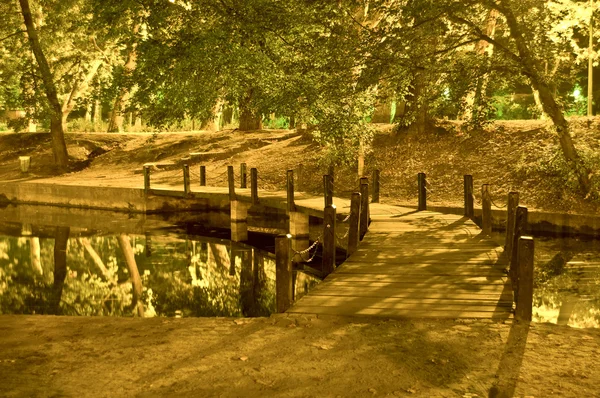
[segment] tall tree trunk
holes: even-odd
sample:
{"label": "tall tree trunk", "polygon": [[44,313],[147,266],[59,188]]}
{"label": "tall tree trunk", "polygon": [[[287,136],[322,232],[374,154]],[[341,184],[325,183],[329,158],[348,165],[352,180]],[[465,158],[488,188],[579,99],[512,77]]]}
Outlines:
{"label": "tall tree trunk", "polygon": [[581,190],[584,195],[588,194],[591,188],[590,178],[591,170],[584,165],[574,145],[570,132],[568,123],[564,115],[562,107],[557,102],[549,85],[536,68],[536,64],[534,59],[524,37],[517,19],[506,1],[498,3],[489,3],[505,16],[507,24],[510,29],[510,34],[516,44],[519,54],[519,60],[523,69],[523,73],[530,78],[533,88],[539,92],[540,100],[544,110],[552,120],[559,138],[561,148],[564,156],[567,162],[575,173]]}
{"label": "tall tree trunk", "polygon": [[144,307],[141,299],[142,293],[142,283],[130,241],[128,236],[124,234],[118,235],[118,241],[121,249],[124,255],[131,279],[132,283],[132,296],[133,294],[132,304],[140,317],[144,317]]}
{"label": "tall tree trunk", "polygon": [[41,263],[41,251],[39,237],[29,237],[30,253],[30,257],[31,265],[35,272],[39,275],[43,275],[43,269]]}
{"label": "tall tree trunk", "polygon": [[64,130],[62,122],[62,108],[60,103],[58,97],[53,75],[40,43],[34,24],[28,0],[19,0],[21,11],[28,36],[28,40],[37,62],[44,85],[44,89],[46,97],[50,106],[51,118],[51,128],[52,146],[54,158],[54,162],[60,171],[66,171],[68,164],[68,154],[64,136]]}
{"label": "tall tree trunk", "polygon": [[95,126],[99,125],[102,121],[102,107],[100,102],[97,98],[95,101],[94,99],[94,105],[93,122]]}
{"label": "tall tree trunk", "polygon": [[113,276],[106,267],[101,258],[92,246],[88,238],[79,238],[78,241],[85,249],[88,253],[96,265],[100,270],[107,281],[115,285],[117,284],[117,280],[114,274]]}
{"label": "tall tree trunk", "polygon": [[[487,73],[478,79],[476,87],[468,92],[465,97],[465,109],[462,116],[464,120],[472,120],[478,116],[479,112],[478,112],[483,94],[486,90],[488,78],[488,74]],[[498,11],[494,9],[491,9],[488,14],[485,32],[486,35],[492,38],[495,36],[496,23],[498,15]],[[493,55],[493,46],[484,39],[478,41],[475,47],[475,54],[482,55],[487,53],[488,59]]]}
{"label": "tall tree trunk", "polygon": [[260,114],[253,109],[251,103],[253,94],[251,89],[248,93],[240,102],[239,131],[246,131],[257,130],[262,129],[262,119]]}
{"label": "tall tree trunk", "polygon": [[86,74],[80,79],[74,82],[70,93],[63,103],[61,108],[63,125],[64,132],[66,129],[66,124],[68,116],[74,108],[77,99],[81,98],[83,94],[87,91],[89,84],[95,76],[103,61],[99,59],[92,62]]}
{"label": "tall tree trunk", "polygon": [[214,131],[219,131],[221,127],[221,123],[223,116],[223,109],[224,101],[220,98],[219,98],[213,109],[213,119],[212,123],[209,124],[209,130]]}
{"label": "tall tree trunk", "polygon": [[426,91],[425,74],[424,68],[418,68],[414,74],[413,83],[410,92],[411,97],[409,106],[407,102],[405,115],[414,119],[409,126],[409,131],[419,134],[424,134],[428,117],[428,108],[425,96]]}
{"label": "tall tree trunk", "polygon": [[[123,112],[130,96],[130,91],[127,85],[122,84],[118,94],[115,99],[109,121],[108,132],[123,132]],[[131,76],[136,67],[137,61],[137,56],[136,45],[133,44],[128,53],[126,62],[124,66],[123,77],[125,79]],[[137,27],[133,29],[137,32]]]}
{"label": "tall tree trunk", "polygon": [[66,255],[68,240],[70,232],[70,227],[57,227],[55,234],[54,255],[54,271],[53,280],[54,280],[49,308],[49,312],[52,314],[59,314],[60,310],[60,304],[66,276],[67,272]]}

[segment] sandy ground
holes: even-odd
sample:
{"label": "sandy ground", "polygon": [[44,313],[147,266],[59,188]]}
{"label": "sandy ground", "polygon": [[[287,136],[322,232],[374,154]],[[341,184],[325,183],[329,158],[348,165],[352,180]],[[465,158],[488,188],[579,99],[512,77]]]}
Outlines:
{"label": "sandy ground", "polygon": [[[117,397],[124,396],[189,397],[320,396],[531,397],[600,397],[600,331],[545,324],[516,325],[487,321],[357,319],[286,315],[252,319],[132,319],[31,316],[0,316],[0,397]],[[65,183],[89,183],[111,185],[141,185],[141,166],[146,162],[171,162],[173,167],[156,171],[152,180],[164,183],[180,181],[182,158],[193,151],[225,151],[206,162],[209,185],[224,185],[225,165],[245,162],[260,169],[260,188],[281,189],[285,183],[285,171],[303,161],[306,175],[319,176],[327,169],[315,144],[300,136],[285,138],[286,132],[259,132],[251,134],[224,132],[211,134],[67,135],[71,157],[81,162],[81,168],[59,177],[52,176],[48,134],[1,135],[0,140],[0,181],[35,179]],[[541,186],[539,172],[519,157],[519,148],[537,148],[551,138],[536,128],[519,137],[501,128],[492,136],[449,136],[432,147],[429,138],[412,142],[397,136],[383,141],[390,150],[367,158],[368,167],[382,167],[382,193],[389,201],[415,199],[414,184],[416,172],[425,170],[431,178],[434,203],[449,204],[462,201],[462,173],[472,172],[478,182],[491,175],[498,197],[516,187],[522,190],[525,201],[542,209],[596,213],[596,204],[578,198],[561,186],[559,176]],[[482,157],[472,148],[490,148],[482,143],[503,140],[499,153],[514,154],[516,158]],[[20,155],[33,155],[30,175],[22,176],[17,168]],[[336,182],[350,186],[354,182],[352,168],[340,170]],[[321,188],[320,178],[305,183],[305,190],[318,192]],[[596,148],[599,141],[595,137],[589,146]]]}
{"label": "sandy ground", "polygon": [[301,397],[421,396],[432,397],[600,397],[600,329],[576,329],[548,324],[518,324],[463,320],[403,320],[302,316],[289,316],[284,314],[265,318],[142,319],[33,316],[0,316],[0,396],[7,397],[194,397],[253,397],[268,396]]}

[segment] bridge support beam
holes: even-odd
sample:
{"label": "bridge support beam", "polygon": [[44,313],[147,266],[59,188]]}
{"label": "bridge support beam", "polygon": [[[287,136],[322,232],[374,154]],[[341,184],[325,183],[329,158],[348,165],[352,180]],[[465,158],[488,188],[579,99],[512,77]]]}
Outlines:
{"label": "bridge support beam", "polygon": [[247,241],[248,237],[248,224],[247,219],[248,215],[248,211],[250,204],[235,200],[230,202],[231,210],[230,209],[231,227],[231,240],[237,242]]}
{"label": "bridge support beam", "polygon": [[307,249],[309,246],[309,215],[299,212],[294,211],[289,213],[289,232],[292,236],[292,248],[296,251],[301,251]]}

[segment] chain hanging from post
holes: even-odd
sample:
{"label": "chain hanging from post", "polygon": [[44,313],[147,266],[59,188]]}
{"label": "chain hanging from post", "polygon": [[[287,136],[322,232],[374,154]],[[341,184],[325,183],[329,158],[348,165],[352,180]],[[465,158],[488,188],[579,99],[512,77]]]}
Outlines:
{"label": "chain hanging from post", "polygon": [[[322,238],[322,233],[313,243],[313,244],[306,249],[299,251],[293,250],[294,252],[294,257],[299,256],[302,261],[307,263],[312,262],[314,258],[315,258],[318,251],[318,246]],[[304,259],[303,255],[308,253],[309,254],[309,258],[308,259]],[[312,250],[315,249],[311,257],[310,255],[310,251]]]}

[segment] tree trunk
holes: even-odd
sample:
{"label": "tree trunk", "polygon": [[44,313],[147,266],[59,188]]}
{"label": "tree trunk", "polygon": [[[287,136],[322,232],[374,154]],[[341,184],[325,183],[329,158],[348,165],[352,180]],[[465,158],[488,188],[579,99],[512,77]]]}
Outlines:
{"label": "tree trunk", "polygon": [[212,123],[209,124],[209,130],[212,131],[219,131],[221,127],[221,123],[223,116],[223,108],[224,102],[223,100],[219,98],[213,109],[213,119]]}
{"label": "tree trunk", "polygon": [[43,275],[43,269],[41,263],[41,251],[39,237],[29,237],[30,253],[30,257],[31,265],[35,272],[39,275]]}
{"label": "tree trunk", "polygon": [[59,314],[60,310],[60,304],[66,276],[67,272],[66,255],[68,240],[70,232],[70,227],[57,227],[55,234],[54,255],[54,273],[53,278],[54,282],[53,284],[49,308],[49,313],[54,314]]}
{"label": "tree trunk", "polygon": [[544,110],[552,120],[559,138],[561,148],[564,156],[567,162],[576,175],[581,190],[584,195],[588,194],[591,188],[590,178],[591,172],[583,163],[574,145],[570,132],[568,123],[564,115],[562,107],[557,103],[550,86],[536,69],[536,63],[523,35],[521,28],[515,16],[509,6],[505,6],[505,2],[493,3],[496,8],[505,16],[507,24],[510,29],[510,34],[516,44],[519,54],[519,59],[525,75],[530,78],[533,88],[539,92],[540,101]]}
{"label": "tree trunk", "polygon": [[79,238],[78,241],[83,246],[90,256],[96,265],[100,270],[107,281],[115,285],[117,284],[117,280],[115,276],[111,274],[104,264],[102,259],[91,245],[91,243],[88,238]]}
{"label": "tree trunk", "polygon": [[[108,132],[123,132],[123,111],[130,97],[130,91],[126,84],[122,84],[118,94],[114,102],[113,107],[109,121]],[[131,76],[136,67],[137,61],[136,45],[134,43],[128,53],[126,62],[124,66],[123,78],[127,78]],[[137,27],[135,27],[133,31],[137,31]]]}
{"label": "tree trunk", "polygon": [[[101,58],[92,62],[88,71],[83,78],[74,82],[70,93],[62,105],[61,110],[62,114],[63,126],[64,131],[66,131],[66,124],[68,116],[71,112],[76,104],[76,100],[80,98],[87,90],[90,83],[96,74],[102,63]],[[87,112],[86,115],[87,118]]]}
{"label": "tree trunk", "polygon": [[93,122],[95,126],[101,123],[102,121],[102,107],[100,101],[96,99],[94,102]]}
{"label": "tree trunk", "polygon": [[252,90],[249,90],[248,94],[240,101],[239,131],[246,131],[257,130],[262,129],[262,120],[261,115],[252,108],[251,99],[252,101]]}
{"label": "tree trunk", "polygon": [[565,297],[563,301],[559,310],[559,314],[557,320],[557,325],[568,325],[570,319],[574,309],[578,301],[576,297],[570,295]]}
{"label": "tree trunk", "polygon": [[[467,93],[465,99],[465,109],[463,113],[463,120],[473,120],[478,117],[481,100],[487,86],[488,74],[486,73],[478,79],[476,88],[475,88]],[[498,15],[498,11],[494,9],[489,11],[487,21],[485,33],[489,37],[493,38],[495,34],[496,23]],[[485,54],[487,51],[488,58],[491,58],[493,51],[493,46],[485,40],[482,39],[477,42],[475,49],[476,54],[481,55]]]}
{"label": "tree trunk", "polygon": [[68,154],[64,136],[64,130],[62,122],[62,110],[58,97],[53,75],[40,43],[32,18],[29,2],[28,0],[19,0],[21,11],[26,28],[30,45],[36,59],[43,82],[46,97],[50,106],[51,118],[51,126],[52,146],[54,158],[54,162],[60,171],[66,171],[68,164]]}
{"label": "tree trunk", "polygon": [[126,234],[122,234],[118,236],[118,241],[126,261],[132,283],[132,306],[137,309],[137,313],[140,317],[144,317],[144,307],[141,299],[142,293],[142,283],[129,238]]}
{"label": "tree trunk", "polygon": [[409,126],[409,131],[419,134],[423,134],[425,132],[428,115],[428,109],[425,96],[426,89],[425,78],[425,72],[423,68],[419,68],[415,71],[412,88],[410,89],[411,95],[410,105],[407,105],[406,112],[406,116],[415,118]]}

